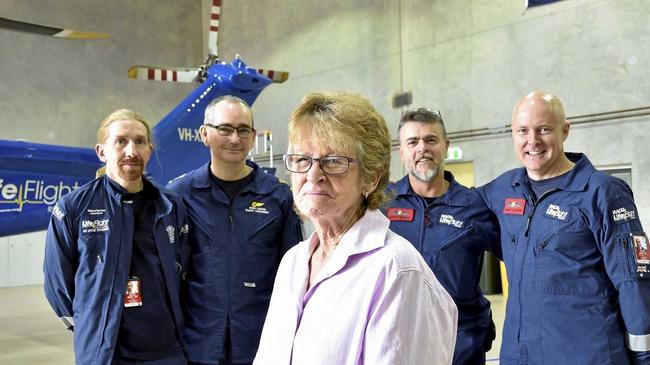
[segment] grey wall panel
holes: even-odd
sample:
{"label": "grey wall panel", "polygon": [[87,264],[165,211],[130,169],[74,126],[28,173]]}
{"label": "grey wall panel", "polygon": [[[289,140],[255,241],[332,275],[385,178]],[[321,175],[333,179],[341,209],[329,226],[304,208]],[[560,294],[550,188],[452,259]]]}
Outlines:
{"label": "grey wall panel", "polygon": [[135,64],[182,66],[198,66],[202,57],[201,21],[202,17],[200,2],[192,1],[153,0],[92,2],[77,0],[56,1],[52,0],[8,0],[0,3],[0,13],[3,17],[78,30],[110,33],[112,38],[103,40],[66,40],[24,33],[0,30],[0,69],[4,78],[0,84],[0,115],[1,139],[25,139],[36,142],[85,146],[94,146],[97,126],[103,117],[116,108],[129,107],[138,110],[154,123],[164,116],[171,108],[193,89],[195,85],[139,81],[127,79],[128,68]]}

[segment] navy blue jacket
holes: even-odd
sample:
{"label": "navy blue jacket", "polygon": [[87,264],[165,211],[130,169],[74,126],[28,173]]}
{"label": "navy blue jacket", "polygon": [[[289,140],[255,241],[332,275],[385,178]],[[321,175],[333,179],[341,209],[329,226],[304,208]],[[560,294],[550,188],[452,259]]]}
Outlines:
{"label": "navy blue jacket", "polygon": [[[130,204],[122,200],[122,194],[111,187],[108,177],[103,176],[62,197],[54,207],[46,238],[44,268],[45,277],[44,286],[46,298],[56,313],[68,327],[74,326],[74,349],[77,364],[110,364],[113,358],[119,330],[131,260],[134,226],[133,210]],[[158,250],[162,270],[179,340],[181,340],[183,320],[180,304],[180,289],[182,270],[189,254],[187,240],[187,225],[184,205],[176,194],[151,183],[159,193],[155,200],[155,217],[154,240]]]}
{"label": "navy blue jacket", "polygon": [[498,235],[498,224],[496,219],[476,192],[457,183],[450,172],[444,171],[444,179],[450,183],[447,192],[428,206],[426,201],[412,190],[407,176],[395,183],[391,183],[387,188],[397,196],[387,205],[386,214],[391,221],[390,229],[408,240],[420,252],[438,280],[453,298],[458,308],[459,316],[458,332],[453,364],[476,364],[486,357],[484,343],[492,340],[484,341],[490,326],[490,303],[483,295],[479,287],[484,251],[490,250],[500,257],[500,245]]}
{"label": "navy blue jacket", "polygon": [[279,182],[277,178],[263,172],[254,162],[246,161],[254,170],[255,176],[232,201],[216,184],[211,177],[209,163],[172,181],[168,187],[180,194],[186,203],[191,228],[190,239],[192,254],[188,277],[188,291],[183,304],[186,317],[185,337],[189,361],[210,364],[224,356],[225,331],[228,324],[230,328],[232,362],[251,363],[256,353],[273,286],[275,276],[282,256],[290,248],[302,240],[301,224],[293,209],[293,198],[288,186]]}
{"label": "navy blue jacket", "polygon": [[560,187],[534,199],[525,168],[519,168],[507,172],[479,190],[493,212],[499,216],[503,254],[507,270],[510,290],[507,306],[500,360],[500,364],[609,364],[650,363],[650,281],[646,272],[648,265],[637,264],[634,246],[639,245],[643,232],[631,190],[622,180],[597,171],[585,155],[566,153],[567,157],[576,164],[562,181]]}

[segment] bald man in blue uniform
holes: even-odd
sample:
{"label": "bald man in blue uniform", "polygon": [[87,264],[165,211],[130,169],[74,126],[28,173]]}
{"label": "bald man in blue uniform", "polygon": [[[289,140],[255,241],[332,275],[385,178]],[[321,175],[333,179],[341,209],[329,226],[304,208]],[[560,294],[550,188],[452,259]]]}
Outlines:
{"label": "bald man in blue uniform", "polygon": [[649,242],[641,224],[630,187],[622,180],[597,171],[584,154],[564,152],[564,145],[570,130],[562,104],[556,96],[538,90],[522,98],[514,109],[512,117],[512,133],[515,153],[524,167],[508,171],[479,190],[489,207],[498,217],[501,229],[501,238],[510,291],[508,299],[500,359],[500,364],[650,364],[650,262],[642,249]]}

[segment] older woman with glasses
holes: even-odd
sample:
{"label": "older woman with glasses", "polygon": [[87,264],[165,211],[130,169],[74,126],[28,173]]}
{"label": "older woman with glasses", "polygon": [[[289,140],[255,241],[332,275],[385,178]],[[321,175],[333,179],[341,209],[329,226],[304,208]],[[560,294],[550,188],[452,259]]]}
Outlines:
{"label": "older woman with glasses", "polygon": [[309,239],[299,244],[286,253],[280,265],[255,364],[450,364],[456,336],[457,310],[451,298],[444,290],[419,254],[409,242],[389,230],[389,221],[376,209],[386,201],[384,190],[388,182],[390,158],[390,137],[384,119],[365,98],[358,94],[341,92],[308,94],[291,115],[289,126],[289,146],[284,165],[290,173],[294,197],[298,210],[312,221],[316,229]]}

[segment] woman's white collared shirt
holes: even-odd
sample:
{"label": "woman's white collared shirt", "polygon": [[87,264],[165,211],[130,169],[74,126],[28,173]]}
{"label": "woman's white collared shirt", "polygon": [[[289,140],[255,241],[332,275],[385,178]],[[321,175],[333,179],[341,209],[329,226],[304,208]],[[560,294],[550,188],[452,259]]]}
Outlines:
{"label": "woman's white collared shirt", "polygon": [[457,310],[453,301],[435,277],[420,255],[407,240],[389,230],[389,220],[376,210],[370,210],[345,233],[312,286],[307,290],[310,256],[319,240],[316,233],[287,252],[279,266],[269,309],[254,365],[352,364],[433,364],[438,365],[451,364],[457,329]]}

